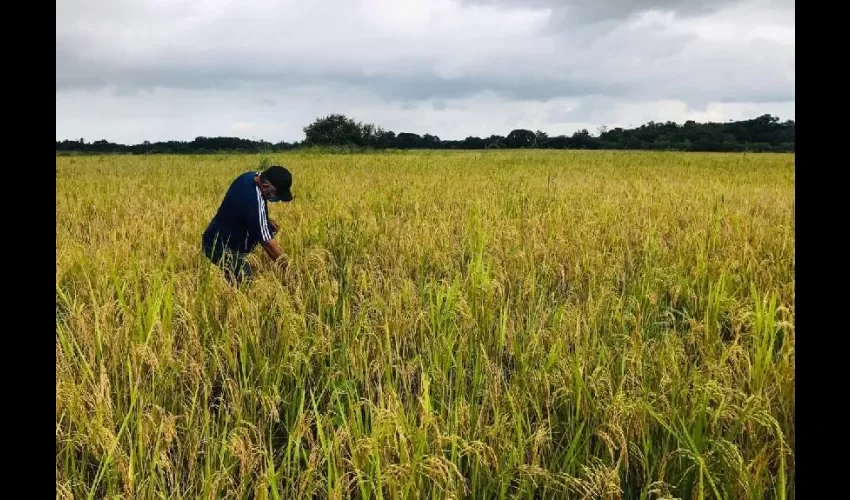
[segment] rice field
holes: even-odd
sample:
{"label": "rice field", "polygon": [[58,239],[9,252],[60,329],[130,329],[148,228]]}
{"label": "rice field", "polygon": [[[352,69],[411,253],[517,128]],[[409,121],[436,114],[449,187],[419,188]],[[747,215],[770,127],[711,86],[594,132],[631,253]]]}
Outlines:
{"label": "rice field", "polygon": [[56,157],[56,498],[425,498],[778,499],[795,498],[795,176],[793,155],[571,151],[433,152],[348,154],[287,153],[266,158],[293,171],[295,202],[268,205],[282,229],[276,238],[291,262],[286,273],[275,272],[259,246],[251,256],[256,278],[246,289],[233,289],[200,252],[200,236],[233,178],[265,160],[259,156],[154,156]]}

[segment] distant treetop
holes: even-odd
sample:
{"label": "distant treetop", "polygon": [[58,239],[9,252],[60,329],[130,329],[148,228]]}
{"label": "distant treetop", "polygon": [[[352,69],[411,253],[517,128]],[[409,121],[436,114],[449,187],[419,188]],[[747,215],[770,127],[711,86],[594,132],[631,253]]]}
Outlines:
{"label": "distant treetop", "polygon": [[389,131],[373,124],[358,122],[342,114],[332,114],[318,118],[304,128],[305,139],[299,143],[257,141],[233,137],[197,137],[191,141],[144,142],[136,145],[115,144],[102,139],[88,144],[84,139],[56,141],[57,153],[192,154],[225,152],[260,153],[276,152],[308,147],[331,148],[343,148],[348,151],[367,149],[447,149],[470,150],[495,148],[516,149],[615,149],[737,152],[795,152],[795,124],[794,120],[780,121],[778,117],[767,114],[748,120],[719,123],[700,123],[690,120],[681,125],[671,122],[651,122],[632,129],[599,127],[596,137],[583,128],[570,136],[563,135],[551,136],[541,130],[513,129],[506,136],[494,135],[484,138],[470,136],[462,140],[442,140],[436,135]]}

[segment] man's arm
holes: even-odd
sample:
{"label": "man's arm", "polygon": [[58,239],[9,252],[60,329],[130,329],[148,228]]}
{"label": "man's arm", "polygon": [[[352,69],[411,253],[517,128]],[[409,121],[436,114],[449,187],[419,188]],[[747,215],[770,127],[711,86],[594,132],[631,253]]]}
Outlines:
{"label": "man's arm", "polygon": [[261,243],[264,249],[275,265],[283,274],[288,270],[288,261],[284,256],[277,242],[273,239],[266,242]]}
{"label": "man's arm", "polygon": [[278,244],[273,238],[269,240],[261,243],[262,246],[272,261],[279,264],[283,262],[281,258],[283,254]]}
{"label": "man's arm", "polygon": [[278,244],[273,238],[272,229],[269,224],[270,221],[267,215],[264,203],[259,192],[257,192],[257,201],[256,206],[252,207],[249,214],[251,222],[251,231],[259,237],[259,241],[262,246],[272,261],[279,265],[283,264],[281,268],[286,269],[285,259],[281,259],[283,254]]}

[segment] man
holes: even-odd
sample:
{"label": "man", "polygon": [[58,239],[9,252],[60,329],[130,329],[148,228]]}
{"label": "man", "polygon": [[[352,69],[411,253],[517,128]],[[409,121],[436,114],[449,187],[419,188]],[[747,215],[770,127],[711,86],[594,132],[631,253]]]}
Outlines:
{"label": "man", "polygon": [[230,186],[217,212],[205,231],[202,238],[204,254],[212,261],[223,269],[228,280],[237,285],[251,276],[251,268],[244,258],[253,250],[258,242],[275,263],[282,263],[282,253],[277,243],[273,238],[279,229],[278,225],[268,217],[267,202],[291,201],[293,197],[291,191],[292,175],[286,168],[279,166],[272,166],[262,172],[247,172],[237,177]]}

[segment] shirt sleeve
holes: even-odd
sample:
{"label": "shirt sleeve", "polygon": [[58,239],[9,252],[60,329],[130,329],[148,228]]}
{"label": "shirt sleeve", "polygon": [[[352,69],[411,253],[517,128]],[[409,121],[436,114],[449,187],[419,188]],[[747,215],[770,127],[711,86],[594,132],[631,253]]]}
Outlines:
{"label": "shirt sleeve", "polygon": [[272,239],[272,235],[269,224],[264,201],[260,192],[256,189],[256,203],[254,208],[249,215],[249,219],[252,233],[263,243],[270,241]]}

